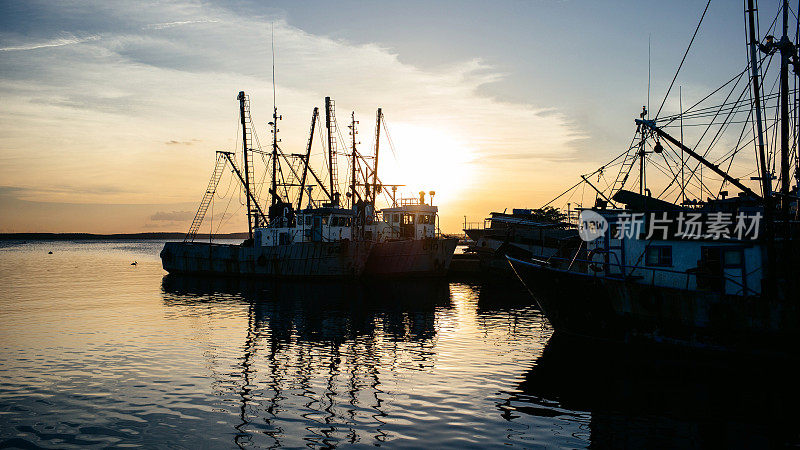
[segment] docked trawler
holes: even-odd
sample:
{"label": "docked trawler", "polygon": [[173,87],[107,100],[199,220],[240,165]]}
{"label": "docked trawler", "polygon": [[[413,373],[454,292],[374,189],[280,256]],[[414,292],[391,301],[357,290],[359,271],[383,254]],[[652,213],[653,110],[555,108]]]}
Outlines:
{"label": "docked trawler", "polygon": [[[375,213],[376,198],[386,189],[376,174],[382,114],[378,108],[374,163],[370,164],[356,149],[356,118],[350,125],[352,137],[350,180],[347,209],[341,205],[337,179],[337,130],[333,100],[325,98],[325,121],[327,184],[314,170],[310,163],[315,128],[320,120],[317,107],[313,111],[310,132],[305,154],[287,156],[278,146],[277,123],[281,118],[273,109],[272,133],[270,205],[265,215],[256,194],[251,158],[254,152],[265,153],[253,148],[254,137],[248,97],[241,91],[239,95],[244,170],[240,171],[231,152],[217,152],[217,163],[203,199],[184,242],[168,242],[161,253],[163,268],[172,273],[205,273],[227,275],[290,277],[324,277],[331,278],[369,276],[436,276],[446,274],[457,240],[440,237],[437,225],[437,207],[425,204],[424,195],[417,203],[403,199],[401,206],[393,205],[394,214]],[[242,184],[247,202],[249,238],[240,245],[229,245],[194,242],[195,238],[227,164]],[[314,200],[311,191],[317,185],[324,197]],[[296,205],[289,200],[290,192],[297,192]],[[288,163],[289,157],[299,160],[300,165]],[[399,217],[399,222],[391,223],[391,217]],[[303,206],[305,193],[307,204]]]}
{"label": "docked trawler", "polygon": [[404,198],[399,205],[395,204],[391,207],[381,209],[371,228],[375,243],[372,248],[364,274],[376,276],[409,275],[441,276],[446,274],[453,256],[458,239],[441,237],[438,231],[438,207],[425,203],[425,194],[422,190],[418,198]]}
{"label": "docked trawler", "polygon": [[564,257],[572,254],[580,242],[576,227],[568,221],[567,217],[554,208],[535,210],[514,208],[510,214],[505,212],[492,212],[489,218],[484,219],[483,223],[464,224],[464,232],[473,243],[465,251],[477,256],[481,272],[493,275],[500,274],[514,276],[506,257],[527,258],[535,257],[544,260],[554,257]]}
{"label": "docked trawler", "polygon": [[[354,239],[355,211],[339,207],[339,194],[332,188],[336,185],[331,181],[331,190],[322,187],[328,201],[317,207],[311,198],[310,187],[306,182],[309,173],[319,181],[319,177],[308,164],[314,130],[318,117],[318,108],[313,109],[311,132],[305,155],[297,156],[303,163],[301,177],[291,165],[289,169],[300,179],[297,207],[288,201],[288,186],[295,183],[277,183],[282,170],[279,158],[287,159],[278,146],[277,123],[281,118],[273,107],[271,164],[272,172],[270,193],[271,203],[266,216],[255,193],[252,164],[254,134],[250,113],[249,97],[240,91],[239,98],[244,171],[239,170],[231,152],[217,152],[216,168],[184,242],[167,242],[161,254],[163,268],[171,273],[230,275],[234,276],[347,278],[359,277],[363,272],[373,242]],[[194,242],[227,163],[245,189],[249,238],[239,245]],[[302,210],[303,194],[308,189],[309,205]],[[330,131],[332,118],[326,114],[326,122]],[[279,188],[286,193],[281,196]]]}
{"label": "docked trawler", "polygon": [[[363,227],[362,238],[374,242],[363,275],[375,277],[426,276],[442,276],[447,274],[458,239],[442,237],[438,225],[438,207],[433,205],[434,191],[430,191],[430,200],[426,203],[424,190],[420,192],[418,198],[401,198],[398,206],[396,195],[397,185],[384,185],[378,176],[378,161],[383,114],[380,107],[377,111],[374,150],[371,165],[356,149],[356,122],[354,116],[350,126],[352,141],[351,146],[352,168],[363,164],[363,170],[353,170],[350,188],[348,195]],[[390,198],[392,206],[376,210],[377,198],[382,192]],[[363,178],[362,183],[357,178],[359,172]]]}
{"label": "docked trawler", "polygon": [[[733,86],[722,106],[705,106],[709,95],[688,110],[672,116],[650,119],[644,107],[631,147],[623,154],[619,174],[606,194],[583,178],[598,193],[594,207],[582,210],[580,229],[586,245],[569,258],[508,258],[520,279],[524,282],[557,333],[628,342],[659,343],[760,355],[797,355],[800,338],[800,222],[798,218],[800,171],[789,149],[796,149],[797,129],[790,124],[790,95],[798,92],[788,90],[789,65],[800,66],[796,45],[787,38],[788,4],[783,2],[783,37],[777,42],[769,35],[762,44],[757,39],[757,11],[748,0],[749,62],[738,78],[751,81],[734,102]],[[673,137],[665,128],[681,126],[684,120],[695,126],[706,127],[701,136],[722,135],[734,124],[744,124],[735,132],[740,142],[717,160],[708,155],[718,141],[716,136],[704,149],[687,147],[686,139]],[[755,144],[756,164],[744,168],[758,174],[759,193],[728,172],[737,153],[751,143]],[[761,97],[761,78],[770,75],[769,66],[758,63],[780,52],[780,93]],[[664,169],[667,182],[660,199],[650,194],[644,168],[649,165]],[[776,121],[770,125],[779,137],[773,147],[765,138],[766,102],[777,99]],[[635,166],[639,167],[639,193],[623,189]],[[780,162],[777,177],[771,172],[770,153]],[[721,179],[719,191],[713,192],[708,184]],[[727,186],[740,190],[737,196],[728,196]],[[709,198],[689,198],[696,189]],[[702,179],[702,169],[714,177]],[[773,192],[772,181],[776,177],[779,185]],[[688,162],[695,169],[684,169]],[[671,194],[675,201],[663,198]],[[746,94],[751,89],[752,101]]]}

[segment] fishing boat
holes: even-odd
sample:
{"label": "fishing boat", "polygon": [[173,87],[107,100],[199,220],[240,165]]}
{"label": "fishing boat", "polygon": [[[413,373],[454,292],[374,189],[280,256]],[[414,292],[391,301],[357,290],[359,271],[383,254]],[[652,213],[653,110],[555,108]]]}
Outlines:
{"label": "fishing boat", "polygon": [[[242,140],[243,171],[238,168],[233,153],[218,151],[215,169],[189,231],[183,242],[167,242],[161,254],[163,268],[171,273],[294,278],[354,278],[362,275],[372,245],[370,241],[355,239],[356,216],[353,210],[341,207],[339,203],[340,196],[335,190],[335,165],[329,169],[331,190],[327,189],[309,163],[314,130],[318,120],[318,107],[313,110],[310,136],[305,155],[289,155],[301,161],[302,168],[299,172],[290,164],[288,170],[294,178],[285,182],[283,164],[288,158],[278,146],[278,121],[282,118],[273,106],[272,141],[269,163],[271,170],[270,204],[266,215],[256,194],[254,173],[251,159],[256,151],[253,126],[251,118],[249,97],[242,91],[238,95]],[[223,244],[194,241],[226,167],[230,167],[245,192],[249,238],[240,244]],[[309,174],[321,185],[327,201],[317,205],[310,197]],[[289,187],[299,186],[297,207],[289,200]],[[328,136],[332,134],[332,116],[326,113]],[[309,202],[305,208],[301,208],[304,192],[308,192]],[[332,111],[330,99],[326,97],[326,111]],[[334,158],[333,149],[329,146],[330,157]]]}
{"label": "fishing boat", "polygon": [[[458,240],[442,236],[440,231],[437,206],[433,205],[434,191],[430,191],[428,204],[425,199],[425,192],[421,191],[418,198],[412,197],[397,199],[397,189],[404,185],[383,183],[378,174],[379,154],[382,132],[385,128],[382,108],[377,108],[374,150],[371,162],[357,150],[356,139],[356,120],[353,114],[350,127],[351,143],[350,153],[352,170],[348,196],[363,225],[361,238],[373,243],[364,272],[365,277],[440,277],[447,274]],[[390,206],[380,209],[376,206],[380,194],[389,200]]]}
{"label": "fishing boat", "polygon": [[492,212],[489,218],[484,219],[483,223],[464,223],[464,232],[472,242],[465,251],[477,256],[481,272],[494,275],[498,274],[514,276],[506,257],[527,258],[534,257],[545,260],[555,256],[565,257],[572,254],[580,242],[576,226],[568,221],[568,217],[555,208],[538,210],[515,208],[510,214],[505,212]]}
{"label": "fishing boat", "polygon": [[[797,66],[797,45],[788,38],[788,4],[782,1],[783,35],[779,41],[769,35],[759,42],[756,7],[748,0],[749,62],[742,72],[715,92],[729,92],[720,106],[706,106],[713,94],[675,115],[651,118],[646,107],[635,121],[636,131],[631,147],[595,173],[583,177],[583,182],[617,164],[621,170],[606,191],[593,187],[597,193],[594,207],[580,209],[579,231],[585,243],[570,258],[507,258],[558,333],[625,342],[661,343],[696,348],[767,355],[796,354],[800,336],[799,283],[800,257],[797,186],[800,181],[796,155],[797,129],[790,124],[791,106],[796,104],[797,89],[789,89],[790,66]],[[731,173],[735,156],[754,143],[758,176],[745,181]],[[703,135],[722,136],[735,124],[739,138],[734,148],[715,159],[710,154],[718,139],[703,142]],[[646,175],[646,167],[669,167],[661,195],[653,196]],[[762,94],[762,80],[773,72],[768,63],[774,55],[778,60],[779,92]],[[692,121],[705,129],[692,149],[683,135],[683,121]],[[769,125],[764,110],[768,102],[777,101],[775,121]],[[638,165],[639,192],[626,189],[628,179]],[[764,135],[768,129],[776,131],[776,145],[769,145]],[[776,177],[780,186],[773,191],[772,182]],[[670,129],[680,127],[680,139]],[[780,167],[774,176],[771,161]],[[709,186],[721,179],[716,191]],[[703,170],[714,175],[702,179]],[[740,191],[733,196],[727,191],[734,188]],[[797,87],[796,70],[792,76]]]}
{"label": "fishing boat", "polygon": [[[402,205],[376,211],[376,203],[380,195],[390,193],[394,202],[397,185],[384,185],[376,173],[383,114],[378,108],[374,156],[367,158],[358,151],[356,144],[356,122],[354,112],[349,126],[352,142],[349,154],[338,150],[342,146],[336,138],[338,131],[333,100],[326,96],[324,130],[327,176],[320,176],[311,163],[311,152],[316,129],[321,119],[317,107],[313,110],[308,142],[304,154],[286,154],[279,146],[277,123],[282,118],[273,107],[271,152],[260,150],[252,123],[249,98],[243,91],[238,95],[244,170],[239,169],[233,152],[218,151],[214,172],[184,242],[168,242],[161,253],[163,268],[171,273],[300,278],[353,278],[363,276],[441,276],[447,272],[457,241],[442,237],[438,227],[437,207],[425,204],[424,198],[415,204],[402,200]],[[223,174],[228,166],[242,187],[246,199],[248,238],[239,245],[198,242],[196,237]],[[254,181],[253,158],[255,154],[268,155],[267,168],[270,174],[269,206],[265,215]],[[337,174],[338,156],[348,157],[350,185],[344,200],[340,194]],[[393,212],[401,217],[402,225],[392,223]],[[316,197],[312,195],[313,187],[319,187]]]}
{"label": "fishing boat", "polygon": [[400,203],[380,210],[371,227],[375,241],[368,259],[365,274],[372,276],[410,276],[414,275],[425,276],[443,276],[447,274],[458,240],[441,236],[438,225],[438,207],[431,204],[435,191],[430,191],[430,202],[426,204],[424,191],[420,191],[419,198],[403,198]]}

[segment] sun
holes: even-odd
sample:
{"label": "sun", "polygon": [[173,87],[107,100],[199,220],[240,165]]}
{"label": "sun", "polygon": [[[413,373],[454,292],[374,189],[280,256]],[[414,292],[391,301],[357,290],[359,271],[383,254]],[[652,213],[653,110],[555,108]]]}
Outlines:
{"label": "sun", "polygon": [[446,204],[459,196],[473,180],[473,167],[470,163],[473,152],[467,143],[456,135],[445,130],[405,123],[393,123],[389,133],[394,149],[394,154],[388,144],[381,143],[379,170],[381,180],[386,184],[399,184],[404,186],[398,188],[398,198],[416,197],[420,191],[428,192],[435,191],[435,203],[439,205]]}

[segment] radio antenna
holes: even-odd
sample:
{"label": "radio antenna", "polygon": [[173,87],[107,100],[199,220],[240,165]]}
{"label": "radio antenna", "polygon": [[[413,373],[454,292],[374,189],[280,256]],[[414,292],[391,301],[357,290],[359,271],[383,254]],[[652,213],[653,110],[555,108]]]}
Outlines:
{"label": "radio antenna", "polygon": [[281,142],[278,138],[278,121],[283,118],[278,115],[276,103],[275,65],[274,36],[274,22],[271,22],[271,29],[272,69],[273,99],[273,120],[269,123],[272,127],[272,150],[271,154],[272,164],[272,177],[271,190],[272,205],[275,205],[279,200],[277,189],[278,155],[278,142]]}

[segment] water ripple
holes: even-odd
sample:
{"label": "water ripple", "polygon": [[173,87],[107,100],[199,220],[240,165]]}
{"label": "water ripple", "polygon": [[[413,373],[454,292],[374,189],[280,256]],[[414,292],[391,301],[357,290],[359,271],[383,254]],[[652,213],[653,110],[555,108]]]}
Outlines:
{"label": "water ripple", "polygon": [[[800,442],[795,429],[794,397],[784,391],[748,391],[746,382],[730,390],[682,375],[690,371],[611,356],[606,349],[593,350],[561,344],[528,297],[512,279],[489,285],[429,281],[373,283],[274,283],[164,276],[157,258],[161,242],[5,242],[0,245],[0,431],[0,448],[177,447],[310,447],[363,446],[479,448],[506,446],[560,448],[621,446],[648,447],[665,442],[684,446],[716,434],[722,443],[738,440],[769,445]],[[677,383],[663,374],[681,374]]]}

